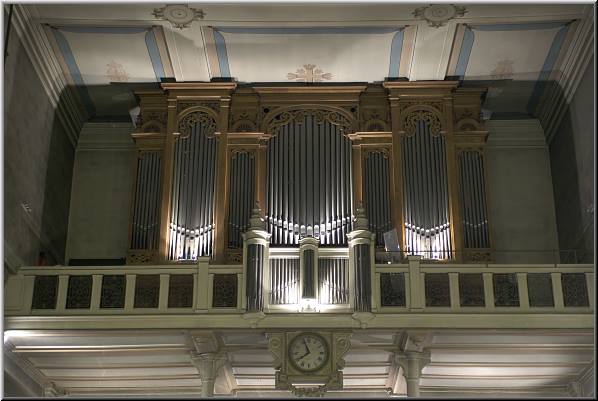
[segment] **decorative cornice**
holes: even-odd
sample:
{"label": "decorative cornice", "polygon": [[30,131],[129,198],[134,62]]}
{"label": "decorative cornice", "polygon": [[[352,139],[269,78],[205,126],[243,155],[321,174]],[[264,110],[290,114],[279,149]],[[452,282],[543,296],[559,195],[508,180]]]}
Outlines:
{"label": "decorative cornice", "polygon": [[71,144],[75,147],[77,143],[79,133],[81,126],[88,117],[81,114],[82,107],[67,86],[67,81],[45,33],[42,27],[31,14],[36,11],[34,5],[14,4],[13,25],[32,64],[51,103],[55,107],[57,117],[65,129]]}

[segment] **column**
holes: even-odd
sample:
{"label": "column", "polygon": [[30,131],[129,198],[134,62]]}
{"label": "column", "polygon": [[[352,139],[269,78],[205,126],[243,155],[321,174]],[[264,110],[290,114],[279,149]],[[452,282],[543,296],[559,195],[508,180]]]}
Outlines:
{"label": "column", "polygon": [[375,235],[368,230],[368,221],[363,207],[358,205],[356,211],[356,218],[353,231],[347,234],[349,244],[350,268],[352,271],[352,286],[353,294],[351,302],[355,312],[371,312],[372,308],[372,277],[373,273],[372,266],[372,250]]}
{"label": "column", "polygon": [[247,312],[259,312],[263,310],[265,294],[269,291],[268,279],[269,243],[271,234],[265,231],[265,222],[261,215],[262,214],[260,208],[256,206],[253,210],[248,231],[242,234],[244,245],[243,269],[245,280],[245,287],[244,302]]}
{"label": "column", "polygon": [[407,397],[420,397],[419,382],[423,368],[430,362],[429,352],[423,351],[406,351],[397,354],[396,361],[403,370],[407,385]]}
{"label": "column", "polygon": [[302,311],[311,311],[315,310],[315,306],[318,298],[317,277],[318,255],[318,248],[319,240],[313,237],[306,237],[299,240],[300,250],[300,286],[301,302],[303,306]]}
{"label": "column", "polygon": [[191,362],[197,369],[201,378],[201,397],[214,397],[214,384],[219,370],[224,364],[226,360],[223,354],[214,352],[203,353],[201,354],[195,352],[191,352]]}

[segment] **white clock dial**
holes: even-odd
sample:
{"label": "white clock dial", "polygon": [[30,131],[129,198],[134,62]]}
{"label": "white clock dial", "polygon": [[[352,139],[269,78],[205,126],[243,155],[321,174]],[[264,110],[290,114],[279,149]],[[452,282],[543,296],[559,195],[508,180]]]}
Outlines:
{"label": "white clock dial", "polygon": [[320,336],[316,334],[308,333],[306,334],[301,334],[294,338],[291,343],[289,349],[289,356],[290,360],[297,369],[302,371],[309,372],[315,371],[320,369],[324,366],[328,359],[329,355],[328,347],[326,341]]}

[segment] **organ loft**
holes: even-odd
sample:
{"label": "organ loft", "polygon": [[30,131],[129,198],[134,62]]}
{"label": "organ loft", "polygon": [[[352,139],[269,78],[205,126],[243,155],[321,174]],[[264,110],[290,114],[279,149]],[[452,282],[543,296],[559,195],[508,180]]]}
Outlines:
{"label": "organ loft", "polygon": [[4,311],[3,394],[8,397],[225,397],[443,398],[594,397],[594,353],[595,271],[593,231],[593,12],[593,5],[387,4],[342,5],[177,4],[5,5],[7,31],[4,86]]}

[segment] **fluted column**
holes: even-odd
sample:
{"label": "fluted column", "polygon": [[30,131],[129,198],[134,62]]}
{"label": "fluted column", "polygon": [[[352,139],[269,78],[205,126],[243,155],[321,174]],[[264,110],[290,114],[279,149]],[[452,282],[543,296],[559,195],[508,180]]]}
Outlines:
{"label": "fluted column", "polygon": [[256,205],[251,215],[249,230],[242,234],[244,244],[243,261],[244,275],[245,281],[243,302],[247,312],[261,312],[264,307],[264,299],[269,290],[268,270],[270,233],[265,230],[265,223],[260,208]]}
{"label": "fluted column", "polygon": [[349,242],[350,268],[352,272],[350,283],[353,293],[351,298],[351,302],[355,312],[371,312],[372,308],[372,263],[373,247],[375,235],[368,230],[368,221],[362,205],[358,205],[355,215],[356,216],[353,227],[354,229],[347,235]]}

